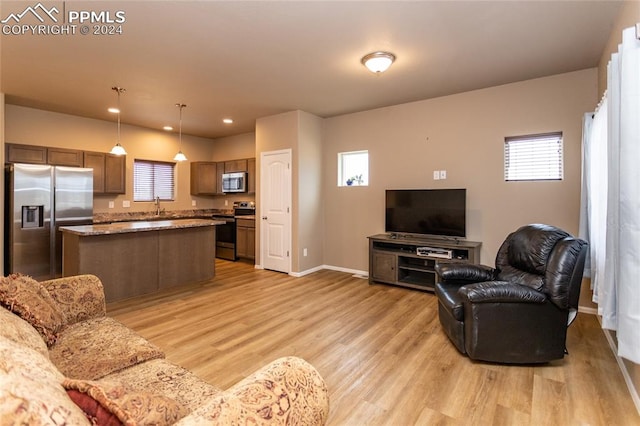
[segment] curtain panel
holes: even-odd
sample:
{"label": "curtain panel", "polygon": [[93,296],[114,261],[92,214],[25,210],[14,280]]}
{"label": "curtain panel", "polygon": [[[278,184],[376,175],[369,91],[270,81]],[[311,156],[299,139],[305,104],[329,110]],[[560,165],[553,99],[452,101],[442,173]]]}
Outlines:
{"label": "curtain panel", "polygon": [[592,279],[594,300],[598,305],[598,312],[602,317],[602,327],[617,331],[618,355],[640,364],[640,167],[640,63],[640,46],[635,27],[623,30],[623,40],[617,53],[613,54],[608,65],[607,91],[601,105],[592,118],[585,116],[583,130],[583,169],[581,217],[580,234],[590,242],[589,273]]}

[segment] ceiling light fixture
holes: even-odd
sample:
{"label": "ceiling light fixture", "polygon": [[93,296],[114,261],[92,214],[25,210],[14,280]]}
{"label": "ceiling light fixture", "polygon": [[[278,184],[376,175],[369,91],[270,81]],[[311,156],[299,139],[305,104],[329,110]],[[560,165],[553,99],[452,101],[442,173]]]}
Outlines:
{"label": "ceiling light fixture", "polygon": [[173,129],[173,127],[168,125],[166,126],[165,127],[164,125],[163,130],[168,131],[172,131]]}
{"label": "ceiling light fixture", "polygon": [[117,92],[117,98],[118,102],[117,109],[112,110],[117,112],[117,139],[116,143],[111,150],[110,153],[116,155],[120,156],[122,155],[126,155],[126,151],[122,146],[120,142],[121,127],[120,118],[120,95],[125,92],[125,89],[120,87],[112,87],[112,91],[113,90]]}
{"label": "ceiling light fixture", "polygon": [[395,60],[397,58],[393,54],[388,52],[378,51],[366,55],[361,59],[361,63],[366,67],[373,73],[379,74],[387,70]]}
{"label": "ceiling light fixture", "polygon": [[229,118],[222,119],[223,123],[227,124],[231,124],[233,123],[233,119]]}
{"label": "ceiling light fixture", "polygon": [[180,103],[176,103],[176,106],[179,107],[180,111],[179,126],[179,149],[178,153],[174,156],[174,161],[182,162],[187,160],[186,156],[183,154],[181,149],[182,143],[182,109],[187,106],[187,105]]}

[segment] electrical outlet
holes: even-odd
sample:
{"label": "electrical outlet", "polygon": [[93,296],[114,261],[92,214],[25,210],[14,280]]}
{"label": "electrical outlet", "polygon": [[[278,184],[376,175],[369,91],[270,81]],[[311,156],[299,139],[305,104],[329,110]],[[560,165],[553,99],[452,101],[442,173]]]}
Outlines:
{"label": "electrical outlet", "polygon": [[433,179],[435,180],[439,180],[440,178],[440,172],[436,170],[437,171],[433,171]]}
{"label": "electrical outlet", "polygon": [[225,200],[224,202],[226,207],[227,205],[228,207],[228,200]]}
{"label": "electrical outlet", "polygon": [[113,209],[115,206],[115,205],[114,201],[109,201],[108,206],[109,209]]}
{"label": "electrical outlet", "polygon": [[122,207],[127,208],[131,207],[130,206],[130,201],[128,200],[123,200],[122,205]]}
{"label": "electrical outlet", "polygon": [[192,200],[191,206],[192,205],[194,208],[197,204],[196,200]]}
{"label": "electrical outlet", "polygon": [[303,248],[303,256],[306,257],[308,255],[307,248]]}
{"label": "electrical outlet", "polygon": [[440,173],[440,179],[443,180],[447,178],[447,174],[446,170],[441,170]]}

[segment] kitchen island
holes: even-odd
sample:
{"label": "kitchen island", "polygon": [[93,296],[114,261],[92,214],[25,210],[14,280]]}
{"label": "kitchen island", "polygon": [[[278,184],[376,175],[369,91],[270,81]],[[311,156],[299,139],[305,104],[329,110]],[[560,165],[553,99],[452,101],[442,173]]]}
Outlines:
{"label": "kitchen island", "polygon": [[224,222],[205,219],[182,219],[174,220],[123,222],[104,224],[60,227],[63,234],[62,276],[70,276],[80,274],[95,274],[103,282],[107,303],[143,294],[151,293],[169,287],[212,279],[215,275],[215,226]]}

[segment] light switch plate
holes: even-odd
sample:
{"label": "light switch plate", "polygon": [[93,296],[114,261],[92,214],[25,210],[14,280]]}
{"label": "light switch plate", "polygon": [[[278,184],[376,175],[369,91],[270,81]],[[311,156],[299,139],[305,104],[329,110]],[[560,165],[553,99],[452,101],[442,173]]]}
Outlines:
{"label": "light switch plate", "polygon": [[441,170],[440,173],[440,179],[443,180],[447,178],[447,174],[446,170]]}
{"label": "light switch plate", "polygon": [[115,205],[114,201],[109,201],[108,206],[108,208],[112,209],[116,206]]}
{"label": "light switch plate", "polygon": [[433,171],[433,179],[435,180],[439,180],[440,178],[440,172],[436,170],[437,171]]}
{"label": "light switch plate", "polygon": [[125,209],[126,208],[130,207],[130,201],[128,200],[123,200],[122,205]]}

